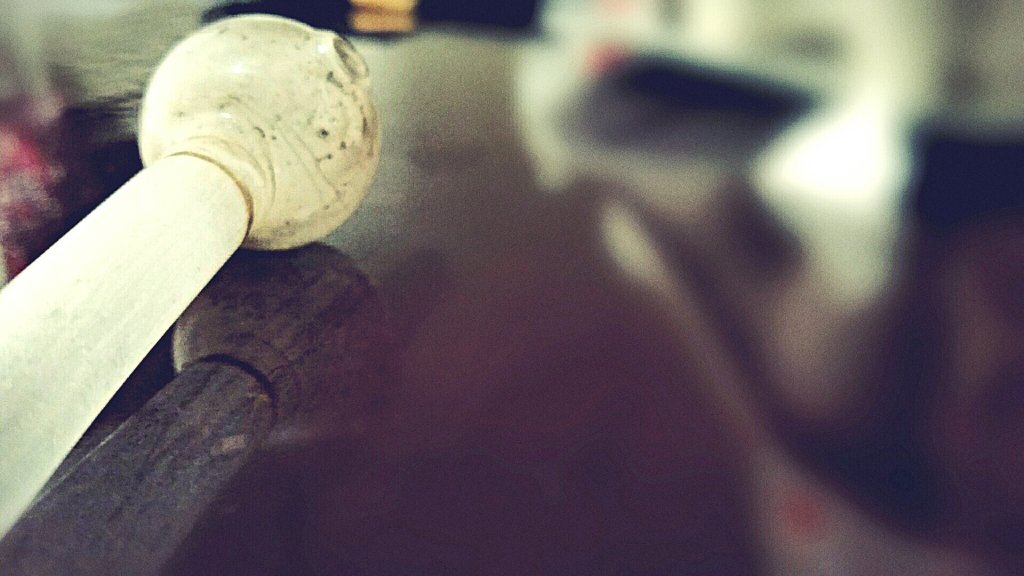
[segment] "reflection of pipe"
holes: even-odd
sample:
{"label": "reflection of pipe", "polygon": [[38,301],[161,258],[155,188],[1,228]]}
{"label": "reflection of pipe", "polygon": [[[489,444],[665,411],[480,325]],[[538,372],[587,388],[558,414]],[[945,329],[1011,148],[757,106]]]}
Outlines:
{"label": "reflection of pipe", "polygon": [[6,574],[160,574],[199,521],[211,512],[216,499],[250,460],[276,424],[286,424],[317,410],[328,410],[343,434],[363,424],[372,391],[366,388],[367,354],[381,348],[382,309],[367,278],[344,256],[321,245],[285,253],[241,253],[232,260],[186,312],[176,330],[176,363],[182,367],[180,374],[40,498],[0,544],[0,562]]}
{"label": "reflection of pipe", "polygon": [[158,574],[224,486],[250,458],[266,436],[273,421],[271,400],[261,389],[259,380],[243,370],[224,362],[202,362],[183,372],[88,456],[30,510],[0,544],[0,559],[7,574]]}
{"label": "reflection of pipe", "polygon": [[606,252],[628,284],[662,308],[666,316],[675,320],[671,323],[673,342],[679,354],[700,377],[697,381],[715,383],[708,387],[712,408],[728,422],[728,428],[737,434],[745,448],[757,453],[774,447],[774,439],[764,431],[771,429],[764,420],[764,415],[750,396],[751,385],[722,340],[689,282],[673,270],[662,249],[636,213],[619,201],[609,200],[602,205],[599,224]]}
{"label": "reflection of pipe", "polygon": [[210,358],[226,358],[260,374],[273,387],[279,418],[288,420],[297,415],[322,410],[328,400],[340,401],[334,413],[340,417],[342,405],[348,405],[347,395],[359,396],[353,391],[344,391],[342,397],[334,396],[340,375],[360,372],[352,369],[366,358],[352,351],[381,350],[383,313],[375,289],[366,276],[356,269],[348,258],[326,246],[314,245],[297,251],[240,254],[189,307],[177,324],[174,335],[174,364],[179,371]]}

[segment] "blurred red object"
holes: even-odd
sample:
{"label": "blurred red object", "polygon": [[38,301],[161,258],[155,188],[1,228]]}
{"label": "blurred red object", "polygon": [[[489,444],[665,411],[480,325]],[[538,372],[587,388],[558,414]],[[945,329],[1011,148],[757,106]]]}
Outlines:
{"label": "blurred red object", "polygon": [[6,276],[12,277],[18,273],[50,244],[62,230],[63,204],[55,192],[57,186],[62,179],[63,170],[42,147],[40,137],[45,130],[38,133],[26,127],[3,121],[0,125],[0,251]]}

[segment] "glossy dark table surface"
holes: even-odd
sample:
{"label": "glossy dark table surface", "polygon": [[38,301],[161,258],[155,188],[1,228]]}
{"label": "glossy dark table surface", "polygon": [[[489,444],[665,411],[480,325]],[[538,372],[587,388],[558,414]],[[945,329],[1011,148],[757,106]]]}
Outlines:
{"label": "glossy dark table surface", "polygon": [[[380,172],[365,201],[349,221],[323,241],[323,263],[366,276],[383,311],[372,329],[379,355],[360,370],[324,372],[341,386],[380,393],[372,415],[353,433],[353,421],[327,399],[287,426],[279,426],[199,522],[167,570],[175,573],[302,574],[730,574],[795,573],[806,548],[854,574],[913,563],[925,574],[937,557],[1013,567],[1024,520],[1019,416],[1024,356],[1018,344],[1024,331],[1024,221],[1011,210],[979,211],[970,221],[935,224],[911,209],[904,213],[887,283],[867,301],[850,307],[819,285],[801,243],[750,190],[750,160],[786,119],[732,109],[648,101],[600,84],[549,115],[530,114],[529,53],[541,41],[523,32],[430,25],[409,36],[354,39],[370,68],[383,128]],[[137,167],[129,123],[147,72],[172,41],[200,23],[194,4],[171,5],[164,11],[75,27],[91,45],[50,54],[69,94],[71,119],[90,144],[83,155],[101,186],[111,190]],[[537,145],[536,122],[589,127],[621,154],[595,158],[552,185],[543,166],[552,149]],[[171,377],[169,340],[165,339],[82,443],[93,445]],[[794,491],[816,498],[777,508],[772,497]],[[640,115],[619,108],[640,101]]]}

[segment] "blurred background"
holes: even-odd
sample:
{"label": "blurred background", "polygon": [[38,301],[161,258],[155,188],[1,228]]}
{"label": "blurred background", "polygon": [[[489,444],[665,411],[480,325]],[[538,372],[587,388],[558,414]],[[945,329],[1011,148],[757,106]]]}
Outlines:
{"label": "blurred background", "polygon": [[[385,365],[393,421],[380,429],[385,463],[352,457],[324,422],[285,432],[257,470],[297,469],[301,505],[282,502],[285,518],[247,517],[267,548],[256,554],[241,543],[254,537],[220,519],[201,526],[174,566],[182,572],[256,573],[843,574],[1024,574],[1024,86],[1024,5],[1014,0],[511,0],[507,1],[405,0],[219,2],[211,0],[0,0],[0,283],[14,275],[140,167],[133,140],[135,114],[149,73],[176,40],[218,17],[257,12],[284,15],[349,35],[368,61],[384,128],[381,171],[363,208],[325,243],[349,257],[381,289],[393,342]],[[166,341],[113,403],[94,443],[171,377]],[[301,536],[275,542],[272,535],[302,525]],[[235,554],[203,544],[214,536]],[[251,496],[253,479],[233,488]]]}

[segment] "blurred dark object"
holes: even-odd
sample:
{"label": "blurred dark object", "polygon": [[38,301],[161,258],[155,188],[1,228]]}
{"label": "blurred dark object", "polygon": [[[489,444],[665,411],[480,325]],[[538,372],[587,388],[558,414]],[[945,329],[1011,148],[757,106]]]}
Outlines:
{"label": "blurred dark object", "polygon": [[988,212],[975,211],[970,220],[956,220],[953,228],[941,230],[932,248],[931,270],[937,338],[933,352],[937,369],[932,382],[935,397],[930,403],[930,431],[936,454],[941,463],[943,495],[949,514],[944,525],[956,527],[957,536],[1010,567],[1024,567],[1024,462],[1020,452],[1024,442],[1024,346],[1024,264],[1024,213]]}
{"label": "blurred dark object", "polygon": [[[581,149],[585,146],[597,146],[611,154],[631,149],[672,159],[723,156],[763,146],[813,106],[815,100],[806,93],[780,85],[772,85],[662,57],[629,57],[608,70],[581,94],[578,102],[567,114],[573,130],[581,137],[572,144]],[[633,164],[624,163],[618,174],[628,179],[632,174]]]}
{"label": "blurred dark object", "polygon": [[[361,32],[389,34],[407,33],[412,29],[406,26],[407,21],[399,18],[403,13],[412,15],[418,23],[461,23],[509,29],[530,29],[535,23],[540,0],[514,0],[495,2],[484,2],[464,0],[422,0],[418,2],[407,2],[398,7],[393,0],[363,0],[355,2],[348,0],[327,3],[316,0],[259,0],[250,2],[235,2],[215,7],[205,14],[204,21],[210,21],[233,15],[256,13],[274,14],[296,19],[317,27],[326,28],[345,33]],[[394,29],[368,29],[351,25],[358,20],[349,17],[356,13],[384,18],[393,17]],[[406,8],[405,4],[414,5],[411,10]]]}
{"label": "blurred dark object", "polygon": [[708,68],[697,68],[693,64],[662,57],[638,58],[626,67],[613,79],[618,85],[638,96],[649,96],[689,111],[710,109],[720,112],[767,119],[782,126],[808,111],[814,102],[809,95],[797,89],[780,84],[773,85],[766,82],[756,83],[749,79]]}
{"label": "blurred dark object", "polygon": [[923,135],[920,156],[922,174],[913,199],[914,211],[924,225],[937,230],[952,230],[982,218],[1024,212],[1024,138],[1012,139],[989,139],[940,133]]}
{"label": "blurred dark object", "polygon": [[429,21],[455,22],[498,26],[509,28],[525,28],[533,25],[540,0],[518,0],[485,2],[469,0],[423,0],[419,6],[419,13],[424,20]]}

